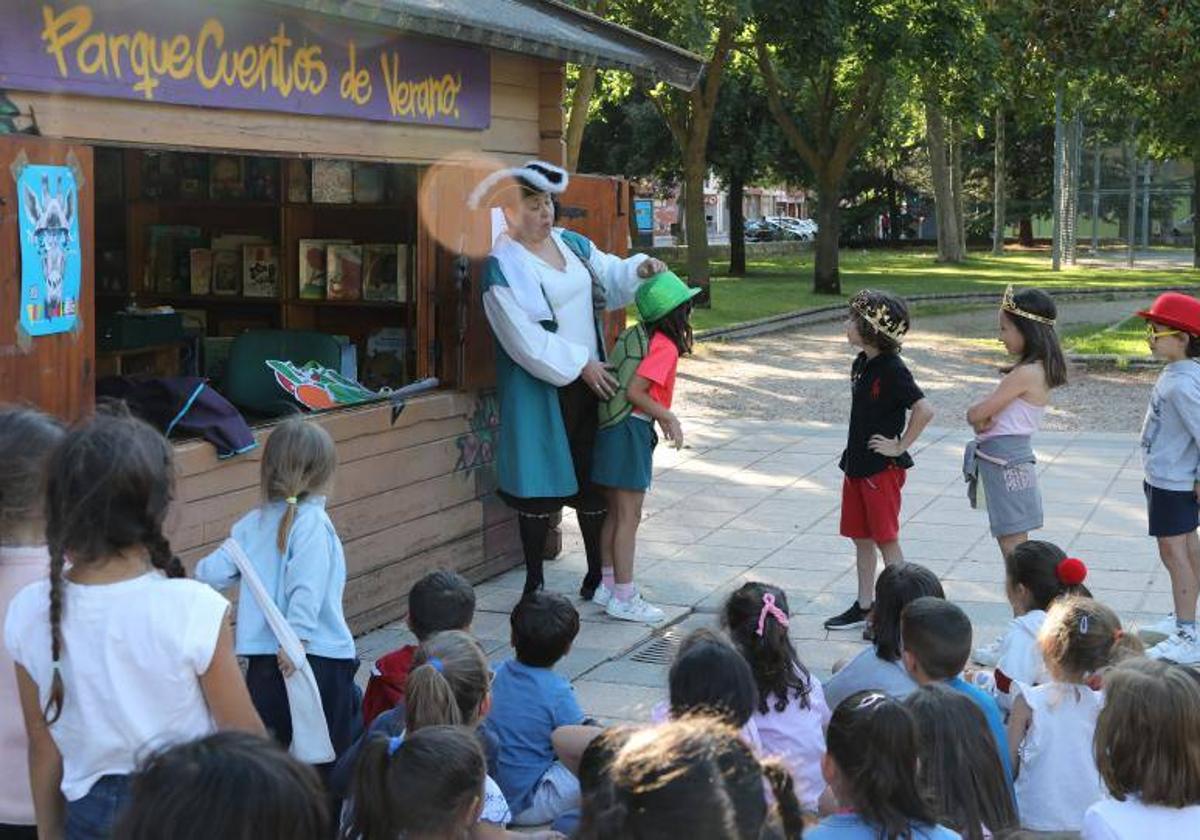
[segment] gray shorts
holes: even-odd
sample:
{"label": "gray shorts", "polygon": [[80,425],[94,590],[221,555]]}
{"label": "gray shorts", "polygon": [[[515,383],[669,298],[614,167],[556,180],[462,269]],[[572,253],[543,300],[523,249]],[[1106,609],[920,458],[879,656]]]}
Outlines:
{"label": "gray shorts", "polygon": [[1029,461],[1002,466],[980,458],[976,461],[979,479],[989,517],[991,534],[996,538],[1031,531],[1042,527],[1044,518],[1041,493],[1037,481],[1036,463]]}

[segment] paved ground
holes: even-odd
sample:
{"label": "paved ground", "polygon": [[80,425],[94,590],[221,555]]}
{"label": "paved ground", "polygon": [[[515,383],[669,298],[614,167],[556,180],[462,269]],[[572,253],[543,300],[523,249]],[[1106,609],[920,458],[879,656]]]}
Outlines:
{"label": "paved ground", "polygon": [[[561,669],[573,679],[583,708],[605,721],[645,721],[653,704],[664,697],[669,643],[696,626],[712,625],[724,596],[745,579],[768,579],[788,591],[793,613],[792,632],[803,660],[824,679],[834,663],[863,646],[856,633],[826,634],[820,622],[847,606],[855,590],[852,546],[837,534],[840,475],[835,464],[844,442],[844,426],[831,424],[690,417],[685,423],[690,443],[683,452],[658,451],[656,485],[649,496],[639,549],[638,578],[649,599],[668,608],[668,625],[656,629],[614,621],[590,604],[579,605],[584,628]],[[1129,621],[1158,619],[1169,609],[1169,588],[1145,528],[1135,435],[1049,431],[1036,439],[1048,526],[1039,534],[1087,560],[1091,590]],[[906,487],[901,540],[909,559],[925,564],[942,577],[948,596],[964,606],[975,624],[977,638],[991,640],[1011,615],[1002,587],[1002,566],[984,514],[968,509],[959,468],[965,432],[960,428],[932,428],[924,437]],[[509,656],[507,614],[518,598],[523,572],[515,570],[477,586],[478,606],[474,630],[494,660]],[[547,566],[548,587],[574,594],[585,565],[574,522],[568,522],[563,558]],[[412,639],[400,623],[359,639],[363,662]]]}
{"label": "paved ground", "polygon": [[[794,329],[728,342],[700,343],[694,356],[681,362],[676,400],[681,415],[717,419],[727,417],[773,420],[817,420],[844,426],[849,414],[849,370],[853,355],[840,322]],[[968,404],[989,392],[999,378],[998,367],[1007,360],[997,338],[996,309],[988,308],[938,316],[915,315],[913,328],[905,343],[904,358],[936,410],[935,424],[951,427],[963,424]],[[1045,425],[1050,430],[1136,431],[1140,426],[1150,387],[1157,373],[1149,370],[1073,369],[1070,384],[1056,391]],[[1152,297],[1102,301],[1068,301],[1059,309],[1062,328],[1085,324],[1111,324],[1150,304]]]}

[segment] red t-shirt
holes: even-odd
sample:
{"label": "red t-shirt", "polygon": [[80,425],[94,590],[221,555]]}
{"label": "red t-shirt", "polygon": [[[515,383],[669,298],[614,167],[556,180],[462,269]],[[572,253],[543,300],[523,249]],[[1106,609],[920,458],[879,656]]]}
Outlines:
{"label": "red t-shirt", "polygon": [[667,409],[671,408],[676,377],[677,366],[680,352],[674,342],[661,333],[655,333],[651,339],[645,356],[637,367],[636,374],[648,380],[651,384],[648,391],[650,397],[657,403]]}
{"label": "red t-shirt", "polygon": [[364,728],[368,728],[373,720],[379,715],[395,707],[405,696],[405,686],[417,648],[415,645],[407,645],[382,657],[376,662],[364,693],[363,706],[363,718]]}

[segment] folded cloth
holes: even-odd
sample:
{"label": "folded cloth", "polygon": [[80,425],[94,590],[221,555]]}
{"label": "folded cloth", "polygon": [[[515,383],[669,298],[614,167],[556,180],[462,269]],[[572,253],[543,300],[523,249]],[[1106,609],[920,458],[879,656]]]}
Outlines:
{"label": "folded cloth", "polygon": [[253,449],[257,444],[251,430],[238,410],[200,377],[131,378],[127,377],[107,377],[97,383],[97,396],[124,401],[132,413],[153,425],[169,437],[176,430],[203,438],[216,448],[218,457],[227,458]]}

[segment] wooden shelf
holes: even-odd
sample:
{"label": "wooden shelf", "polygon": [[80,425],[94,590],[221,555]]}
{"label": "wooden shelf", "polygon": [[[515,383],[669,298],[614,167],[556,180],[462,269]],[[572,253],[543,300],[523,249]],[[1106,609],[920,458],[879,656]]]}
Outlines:
{"label": "wooden shelf", "polygon": [[406,204],[394,203],[316,203],[312,202],[304,203],[297,203],[293,202],[282,205],[287,209],[298,210],[322,210],[329,209],[342,211],[347,210],[368,210],[394,212],[411,212],[415,206],[415,202]]}
{"label": "wooden shelf", "polygon": [[140,301],[150,300],[168,304],[174,303],[189,304],[216,303],[221,304],[235,304],[248,303],[254,305],[270,305],[277,306],[284,302],[282,298],[254,297],[247,297],[240,295],[189,295],[148,292],[143,291],[132,293],[124,292],[120,293],[104,292],[97,292],[97,298],[120,299],[126,299],[134,298]]}
{"label": "wooden shelf", "polygon": [[289,299],[284,302],[290,305],[321,307],[344,307],[390,309],[402,309],[408,306],[409,302],[361,300],[302,299]]}
{"label": "wooden shelf", "polygon": [[269,209],[278,210],[281,204],[277,201],[268,202],[264,201],[229,199],[166,199],[138,198],[120,203],[138,206],[147,206],[163,208],[203,209]]}

